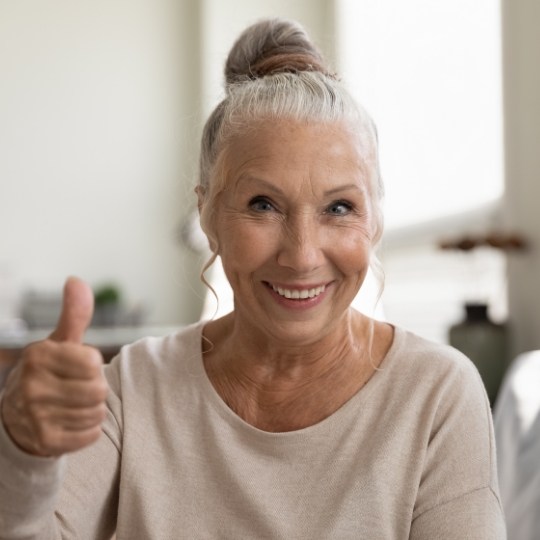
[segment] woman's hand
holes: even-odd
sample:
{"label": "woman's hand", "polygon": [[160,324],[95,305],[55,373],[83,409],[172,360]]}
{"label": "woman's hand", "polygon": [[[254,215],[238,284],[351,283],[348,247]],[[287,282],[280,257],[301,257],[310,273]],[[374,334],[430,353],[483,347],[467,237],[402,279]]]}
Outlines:
{"label": "woman's hand", "polygon": [[39,456],[57,456],[83,448],[97,440],[101,432],[101,426],[106,414],[107,383],[102,372],[102,358],[99,351],[82,343],[85,332],[91,321],[93,310],[93,293],[87,284],[75,278],[69,278],[65,284],[62,311],[57,327],[48,339],[30,345],[24,349],[21,357],[7,379],[5,392],[1,405],[2,422],[13,441],[24,451]]}

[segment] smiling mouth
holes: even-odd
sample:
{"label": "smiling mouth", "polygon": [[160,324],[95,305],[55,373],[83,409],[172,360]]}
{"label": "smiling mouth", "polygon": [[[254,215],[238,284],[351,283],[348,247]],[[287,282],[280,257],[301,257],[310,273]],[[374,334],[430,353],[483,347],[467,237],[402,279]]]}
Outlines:
{"label": "smiling mouth", "polygon": [[268,283],[268,284],[276,293],[285,298],[290,299],[299,300],[315,298],[324,292],[326,288],[326,285],[318,286],[320,287],[301,289],[289,289]]}

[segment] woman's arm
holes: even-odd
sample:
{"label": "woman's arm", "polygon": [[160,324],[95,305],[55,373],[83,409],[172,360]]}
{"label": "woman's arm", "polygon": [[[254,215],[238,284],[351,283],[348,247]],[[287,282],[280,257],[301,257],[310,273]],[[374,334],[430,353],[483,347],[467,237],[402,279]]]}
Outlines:
{"label": "woman's arm", "polygon": [[498,497],[491,488],[482,488],[436,506],[416,517],[412,524],[410,538],[416,540],[432,540],[436,539],[453,540],[504,540],[506,537],[504,521]]}
{"label": "woman's arm", "polygon": [[85,449],[56,458],[45,458],[28,454],[17,447],[3,428],[0,424],[0,540],[74,538],[81,539],[109,539],[115,528],[120,457],[120,433],[113,413],[109,410],[103,426],[103,432],[97,442]]}
{"label": "woman's arm", "polygon": [[440,384],[436,402],[433,406],[432,423],[429,442],[425,452],[424,465],[413,516],[410,535],[411,540],[443,539],[448,540],[504,540],[506,536],[504,520],[498,489],[495,446],[491,412],[485,391],[478,373],[472,363],[460,357],[455,369],[448,373]]}
{"label": "woman's arm", "polygon": [[8,377],[0,402],[0,538],[52,538],[70,536],[81,538],[101,538],[101,531],[110,532],[114,527],[111,516],[115,514],[116,488],[121,449],[121,406],[118,387],[109,389],[99,352],[83,344],[84,331],[91,321],[93,302],[92,291],[83,281],[72,278],[66,282],[62,312],[57,327],[49,338],[27,346]]}

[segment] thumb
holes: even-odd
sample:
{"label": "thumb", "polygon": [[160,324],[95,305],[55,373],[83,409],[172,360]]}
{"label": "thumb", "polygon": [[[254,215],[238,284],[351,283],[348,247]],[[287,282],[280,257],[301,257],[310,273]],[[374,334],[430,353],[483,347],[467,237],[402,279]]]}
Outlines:
{"label": "thumb", "polygon": [[64,286],[62,311],[58,322],[56,328],[50,336],[50,339],[57,341],[67,341],[81,343],[84,337],[84,334],[92,319],[94,304],[93,292],[87,283],[76,277],[69,277]]}

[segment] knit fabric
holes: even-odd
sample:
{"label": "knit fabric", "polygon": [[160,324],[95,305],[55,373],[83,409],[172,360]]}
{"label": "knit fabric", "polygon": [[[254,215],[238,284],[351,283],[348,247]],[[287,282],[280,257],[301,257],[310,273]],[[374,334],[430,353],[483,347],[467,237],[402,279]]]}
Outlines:
{"label": "knit fabric", "polygon": [[291,432],[269,434],[242,421],[219,397],[205,373],[201,351],[202,322],[164,338],[148,338],[127,347],[104,369],[111,389],[108,401],[109,412],[100,440],[90,447],[59,459],[35,458],[18,450],[0,428],[0,538],[67,538],[88,539],[109,538],[116,528],[118,539],[307,539],[497,540],[506,538],[496,479],[496,462],[490,409],[479,375],[470,361],[454,349],[432,343],[396,327],[393,344],[379,368],[364,387],[331,416],[313,426]]}

